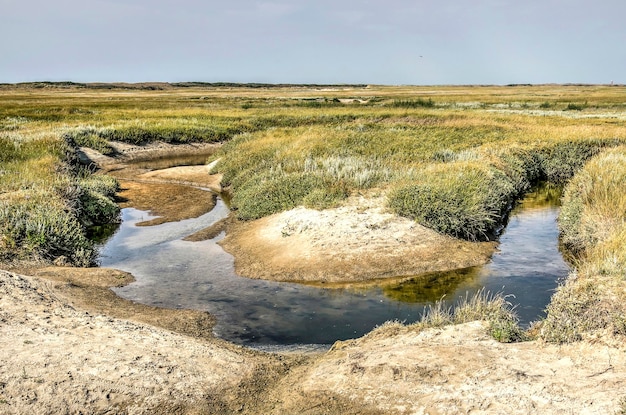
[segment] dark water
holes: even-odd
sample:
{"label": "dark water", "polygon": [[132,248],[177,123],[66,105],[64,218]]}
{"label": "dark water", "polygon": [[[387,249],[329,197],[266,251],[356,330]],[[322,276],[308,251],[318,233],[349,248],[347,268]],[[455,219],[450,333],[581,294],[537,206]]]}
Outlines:
{"label": "dark water", "polygon": [[218,336],[239,344],[254,345],[330,344],[337,340],[358,337],[388,320],[411,322],[418,320],[425,307],[442,298],[451,303],[459,297],[483,288],[508,295],[511,303],[515,304],[522,323],[526,324],[541,317],[559,279],[567,276],[568,268],[557,248],[558,233],[555,220],[558,211],[553,190],[544,189],[527,197],[521,207],[513,212],[500,240],[499,250],[486,266],[418,277],[400,282],[362,288],[342,289],[317,288],[296,284],[267,282],[238,277],[233,271],[233,259],[215,243],[222,237],[202,242],[185,242],[182,238],[217,221],[229,212],[226,206],[220,199],[213,211],[198,218],[150,227],[136,227],[135,223],[150,218],[145,212],[132,209],[123,209],[123,224],[101,250],[101,265],[132,272],[137,282],[115,290],[120,296],[147,304],[167,307],[205,310],[216,316],[218,321],[215,331]]}

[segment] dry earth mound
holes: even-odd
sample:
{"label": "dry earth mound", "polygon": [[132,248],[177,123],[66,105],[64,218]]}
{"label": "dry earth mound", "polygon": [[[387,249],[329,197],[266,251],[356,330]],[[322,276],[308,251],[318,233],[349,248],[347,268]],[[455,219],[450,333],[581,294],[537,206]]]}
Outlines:
{"label": "dry earth mound", "polygon": [[402,277],[474,266],[486,263],[495,249],[495,242],[473,243],[441,235],[412,221],[385,211],[383,196],[368,198],[359,196],[352,198],[342,207],[320,211],[301,207],[254,221],[236,223],[228,229],[227,236],[220,244],[235,257],[236,272],[245,277],[287,281],[336,283],[362,281],[393,277]]}

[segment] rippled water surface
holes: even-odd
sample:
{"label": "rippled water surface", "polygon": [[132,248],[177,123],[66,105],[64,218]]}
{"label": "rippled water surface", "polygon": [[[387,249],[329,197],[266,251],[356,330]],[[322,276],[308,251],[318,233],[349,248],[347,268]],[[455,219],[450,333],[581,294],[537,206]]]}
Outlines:
{"label": "rippled water surface", "polygon": [[522,205],[514,211],[505,230],[501,236],[499,249],[490,263],[482,267],[418,277],[402,282],[356,289],[339,289],[317,288],[296,284],[267,282],[239,277],[234,273],[233,258],[216,243],[223,235],[213,240],[200,242],[185,242],[182,238],[213,223],[228,214],[228,207],[219,198],[215,210],[198,218],[148,227],[136,227],[135,223],[151,218],[144,212],[133,209],[123,209],[123,224],[101,249],[101,265],[132,272],[137,282],[115,290],[120,296],[147,304],[167,307],[205,310],[216,316],[218,321],[215,331],[218,336],[239,344],[256,345],[330,344],[337,340],[360,336],[388,320],[416,321],[427,305],[443,297],[450,301],[482,288],[513,295],[508,299],[516,306],[523,324],[540,318],[559,280],[567,275],[568,268],[557,248],[558,233],[556,223],[558,196],[546,189],[528,196]]}

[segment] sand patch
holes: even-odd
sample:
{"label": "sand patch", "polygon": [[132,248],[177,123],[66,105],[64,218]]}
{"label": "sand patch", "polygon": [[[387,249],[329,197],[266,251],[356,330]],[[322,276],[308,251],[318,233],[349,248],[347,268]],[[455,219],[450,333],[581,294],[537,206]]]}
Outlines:
{"label": "sand patch", "polygon": [[252,374],[255,366],[252,358],[214,343],[194,339],[154,327],[79,310],[62,301],[52,288],[51,283],[0,271],[0,386],[1,412],[12,414],[39,413],[149,413],[162,402],[181,407],[205,406],[207,394],[230,388]]}
{"label": "sand patch", "polygon": [[384,197],[368,198],[359,196],[350,199],[344,207],[319,211],[301,207],[254,221],[234,223],[228,230],[226,237],[221,243],[225,250],[234,255],[237,273],[245,277],[285,281],[314,282],[350,282],[404,276],[469,267],[487,263],[497,244],[491,242],[473,243],[441,235],[410,220],[396,216],[384,209]]}
{"label": "sand patch", "polygon": [[620,397],[626,392],[626,350],[599,344],[579,343],[561,346],[530,342],[511,344],[498,343],[487,335],[485,325],[479,321],[465,324],[418,332],[395,324],[373,332],[360,339],[336,344],[330,352],[310,368],[285,379],[285,383],[298,382],[303,391],[332,391],[342,396],[372,404],[384,411],[415,414],[447,414],[474,413],[497,414],[613,414],[619,407]]}

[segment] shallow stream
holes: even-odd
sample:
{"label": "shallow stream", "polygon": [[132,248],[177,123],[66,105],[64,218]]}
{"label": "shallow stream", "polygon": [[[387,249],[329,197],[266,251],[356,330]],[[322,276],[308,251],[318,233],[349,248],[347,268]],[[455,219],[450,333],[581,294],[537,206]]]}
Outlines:
{"label": "shallow stream", "polygon": [[452,305],[458,298],[484,288],[492,292],[502,292],[516,308],[522,324],[526,324],[543,316],[543,311],[560,279],[565,277],[569,270],[559,251],[556,218],[558,211],[558,191],[545,187],[528,195],[512,213],[506,228],[500,237],[500,244],[490,263],[485,266],[412,278],[363,288],[319,288],[298,284],[270,282],[243,278],[235,274],[232,256],[222,250],[217,243],[223,235],[209,241],[188,242],[181,239],[228,215],[228,208],[220,198],[212,211],[198,218],[148,227],[136,227],[136,223],[152,218],[145,212],[130,208],[122,210],[123,224],[101,249],[100,265],[128,271],[135,276],[136,282],[115,290],[118,295],[141,303],[165,307],[206,310],[217,318],[216,335],[235,343],[258,347],[274,345],[328,345],[338,340],[359,337],[386,321],[397,320],[409,323],[418,320],[426,306],[443,297]]}

